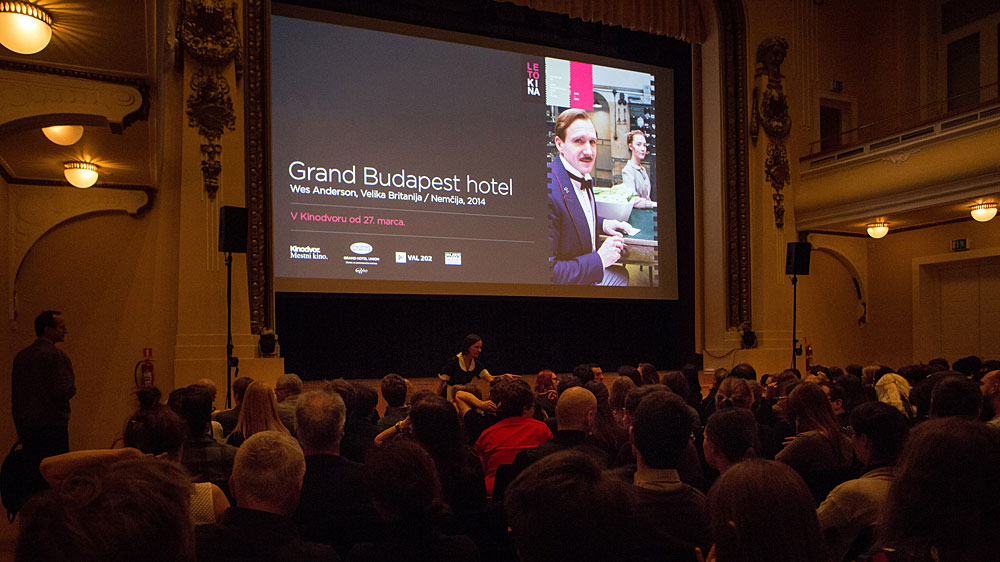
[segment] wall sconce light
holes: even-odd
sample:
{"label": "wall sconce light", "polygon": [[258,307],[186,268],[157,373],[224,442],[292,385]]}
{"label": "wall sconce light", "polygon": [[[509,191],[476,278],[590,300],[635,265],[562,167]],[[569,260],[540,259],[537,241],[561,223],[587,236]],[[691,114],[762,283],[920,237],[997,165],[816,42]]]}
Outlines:
{"label": "wall sconce light", "polygon": [[22,54],[34,54],[45,48],[49,43],[52,33],[51,27],[52,19],[48,12],[32,3],[23,1],[0,1],[0,44],[12,51]]}
{"label": "wall sconce light", "polygon": [[876,222],[867,224],[867,232],[870,237],[875,239],[879,239],[883,238],[887,234],[889,230],[888,223],[884,222]]}
{"label": "wall sconce light", "polygon": [[80,188],[88,188],[94,185],[98,178],[98,166],[90,162],[76,161],[64,162],[64,175],[69,183],[74,186]]}
{"label": "wall sconce light", "polygon": [[52,143],[64,146],[68,146],[76,143],[82,136],[84,132],[83,126],[75,125],[58,125],[41,128],[43,133]]}
{"label": "wall sconce light", "polygon": [[979,222],[988,222],[996,216],[998,209],[998,204],[993,202],[990,203],[980,203],[976,204],[971,207],[971,214],[972,218]]}

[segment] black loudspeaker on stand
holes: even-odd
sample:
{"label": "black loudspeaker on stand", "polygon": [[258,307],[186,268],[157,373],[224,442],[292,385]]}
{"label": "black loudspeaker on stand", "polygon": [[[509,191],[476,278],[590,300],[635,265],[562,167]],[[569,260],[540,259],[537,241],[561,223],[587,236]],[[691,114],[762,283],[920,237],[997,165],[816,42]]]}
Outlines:
{"label": "black loudspeaker on stand", "polygon": [[787,244],[786,259],[786,274],[791,276],[791,280],[793,288],[793,313],[792,336],[792,357],[791,368],[795,370],[797,355],[802,352],[797,342],[796,331],[797,279],[797,275],[808,275],[810,262],[811,244],[807,242],[791,242]]}
{"label": "black loudspeaker on stand", "polygon": [[238,376],[238,358],[233,356],[234,347],[233,343],[231,322],[232,318],[232,253],[246,253],[247,249],[248,227],[248,216],[246,208],[230,206],[224,206],[220,208],[219,229],[219,251],[225,253],[225,263],[227,271],[227,338],[226,355],[227,379],[226,407],[230,409],[232,399],[231,394],[232,380],[234,376]]}

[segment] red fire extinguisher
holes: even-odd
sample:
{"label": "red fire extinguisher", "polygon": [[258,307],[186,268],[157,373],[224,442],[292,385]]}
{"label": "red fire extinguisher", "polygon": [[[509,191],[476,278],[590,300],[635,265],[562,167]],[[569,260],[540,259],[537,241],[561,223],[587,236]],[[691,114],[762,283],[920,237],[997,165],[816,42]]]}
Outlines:
{"label": "red fire extinguisher", "polygon": [[805,359],[805,368],[807,373],[810,372],[814,364],[813,359],[813,349],[811,345],[807,341],[804,349]]}
{"label": "red fire extinguisher", "polygon": [[154,386],[154,368],[152,356],[152,348],[143,348],[143,359],[136,364],[133,375],[136,386]]}

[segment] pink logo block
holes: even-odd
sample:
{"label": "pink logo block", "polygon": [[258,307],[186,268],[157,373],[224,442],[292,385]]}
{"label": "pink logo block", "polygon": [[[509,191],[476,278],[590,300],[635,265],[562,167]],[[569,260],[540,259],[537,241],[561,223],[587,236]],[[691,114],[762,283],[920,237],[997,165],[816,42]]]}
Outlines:
{"label": "pink logo block", "polygon": [[571,108],[577,108],[592,112],[594,107],[593,94],[593,72],[592,65],[587,63],[574,62],[570,62],[570,80]]}

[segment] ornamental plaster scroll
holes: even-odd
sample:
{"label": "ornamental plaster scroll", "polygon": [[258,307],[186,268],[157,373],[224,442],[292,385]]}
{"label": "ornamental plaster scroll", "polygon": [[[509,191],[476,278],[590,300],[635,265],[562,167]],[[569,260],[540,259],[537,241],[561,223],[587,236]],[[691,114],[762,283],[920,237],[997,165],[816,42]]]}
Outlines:
{"label": "ornamental plaster scroll", "polygon": [[133,216],[150,201],[146,191],[105,188],[91,188],[84,190],[72,187],[45,187],[14,185],[8,187],[9,199],[8,228],[9,232],[8,264],[10,295],[8,295],[10,320],[16,319],[15,283],[19,269],[28,252],[42,236],[57,226],[73,218],[95,213],[122,211]]}
{"label": "ornamental plaster scroll", "polygon": [[911,149],[898,151],[889,154],[879,159],[882,161],[888,161],[894,164],[899,165],[905,162],[913,155],[921,150],[920,146]]}
{"label": "ornamental plaster scroll", "polygon": [[134,86],[47,74],[0,70],[0,126],[19,120],[47,115],[66,115],[97,116],[106,120],[114,133],[121,133],[125,127],[126,116],[139,111],[143,104],[143,94]]}

